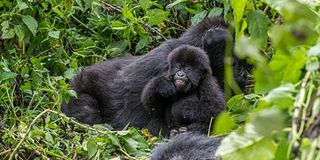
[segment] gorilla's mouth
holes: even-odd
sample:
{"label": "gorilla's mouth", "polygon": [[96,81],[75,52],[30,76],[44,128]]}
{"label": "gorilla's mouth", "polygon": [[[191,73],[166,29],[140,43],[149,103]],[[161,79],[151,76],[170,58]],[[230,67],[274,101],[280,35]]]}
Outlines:
{"label": "gorilla's mouth", "polygon": [[181,87],[185,86],[187,84],[187,80],[180,79],[176,79],[175,81],[175,85]]}

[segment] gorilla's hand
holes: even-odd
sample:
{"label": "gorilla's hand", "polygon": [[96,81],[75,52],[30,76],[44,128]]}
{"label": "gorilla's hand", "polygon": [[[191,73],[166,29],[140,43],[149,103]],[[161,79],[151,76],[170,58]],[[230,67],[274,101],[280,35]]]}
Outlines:
{"label": "gorilla's hand", "polygon": [[156,86],[156,92],[158,92],[161,96],[166,97],[170,97],[176,94],[176,90],[175,86],[173,82],[169,80],[170,79],[164,76],[163,76],[161,77],[160,77],[155,80]]}
{"label": "gorilla's hand", "polygon": [[175,93],[176,95],[176,89],[173,83],[169,79],[164,76],[159,76],[161,77],[156,77],[150,80],[145,86],[141,95],[141,101],[143,104],[147,109],[151,109],[153,110],[161,106],[162,101],[166,101],[163,99],[173,96]]}

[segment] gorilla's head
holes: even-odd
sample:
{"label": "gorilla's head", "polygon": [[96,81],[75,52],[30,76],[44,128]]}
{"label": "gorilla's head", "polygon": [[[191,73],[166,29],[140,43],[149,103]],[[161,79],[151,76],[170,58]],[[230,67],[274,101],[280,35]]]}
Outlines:
{"label": "gorilla's head", "polygon": [[175,49],[169,54],[168,59],[169,67],[168,76],[174,83],[177,90],[186,92],[188,91],[193,87],[197,87],[200,81],[204,76],[208,74],[211,75],[212,73],[210,66],[209,59],[205,52],[202,49],[188,45],[181,45],[181,46]]}

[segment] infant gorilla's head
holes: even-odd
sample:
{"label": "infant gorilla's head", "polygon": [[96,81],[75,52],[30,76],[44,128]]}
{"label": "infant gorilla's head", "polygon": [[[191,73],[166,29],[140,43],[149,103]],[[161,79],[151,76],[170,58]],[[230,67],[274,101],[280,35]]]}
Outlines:
{"label": "infant gorilla's head", "polygon": [[202,49],[188,45],[181,45],[181,46],[175,49],[169,54],[168,59],[169,67],[168,76],[174,83],[177,90],[177,91],[181,91],[185,92],[189,91],[192,87],[197,87],[200,81],[204,76],[208,74],[211,75],[211,71],[209,59],[205,52]]}

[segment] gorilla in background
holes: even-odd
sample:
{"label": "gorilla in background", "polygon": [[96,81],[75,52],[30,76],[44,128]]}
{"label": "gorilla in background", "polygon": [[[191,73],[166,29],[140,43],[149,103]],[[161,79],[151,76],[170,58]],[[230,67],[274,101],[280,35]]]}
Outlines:
{"label": "gorilla in background", "polygon": [[[208,19],[199,24],[189,29],[177,39],[169,40],[142,56],[118,58],[111,59],[88,67],[75,76],[70,83],[70,87],[77,92],[77,98],[72,96],[68,104],[62,104],[62,110],[67,116],[74,117],[81,122],[90,124],[105,123],[110,123],[116,130],[121,129],[128,124],[138,128],[148,128],[152,134],[157,134],[161,128],[165,128],[165,124],[156,120],[153,114],[143,106],[140,98],[144,86],[154,77],[165,74],[168,70],[167,58],[169,53],[176,48],[184,44],[203,48],[206,52],[211,62],[212,75],[217,78],[219,86],[223,89],[224,83],[224,61],[226,42],[231,37],[228,31],[228,24],[219,18]],[[234,62],[234,74],[238,83],[242,86],[244,77],[239,76],[241,66]]]}
{"label": "gorilla in background", "polygon": [[150,156],[150,160],[220,160],[218,159],[220,158],[215,156],[215,152],[219,145],[220,145],[221,141],[223,138],[218,137],[216,138],[210,138],[204,135],[200,135],[192,133],[183,133],[178,135],[169,142],[170,143],[164,144],[160,144],[155,147],[152,152],[152,155]]}
{"label": "gorilla in background", "polygon": [[216,117],[222,110],[223,112],[225,106],[223,93],[221,90],[212,74],[208,57],[202,49],[188,45],[182,45],[171,52],[168,56],[168,61],[169,67],[168,72],[151,79],[144,88],[141,96],[141,100],[144,105],[160,123],[165,123],[166,129],[162,128],[167,136],[168,135],[167,128],[171,131],[178,132],[182,126],[188,131],[196,131],[204,134],[207,133],[208,128],[211,117]]}

